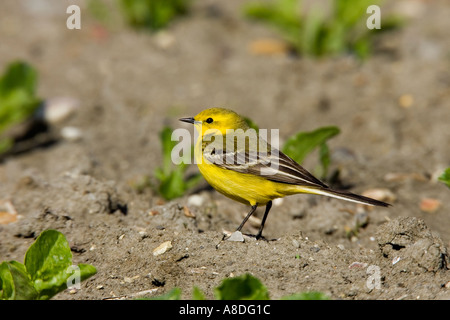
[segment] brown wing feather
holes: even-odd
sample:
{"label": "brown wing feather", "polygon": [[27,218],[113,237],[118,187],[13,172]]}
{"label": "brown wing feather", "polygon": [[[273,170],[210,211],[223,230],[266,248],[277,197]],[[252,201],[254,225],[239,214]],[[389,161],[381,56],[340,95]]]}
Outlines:
{"label": "brown wing feather", "polygon": [[[268,154],[259,154],[244,152],[234,152],[222,153],[222,149],[218,151],[214,150],[210,153],[204,153],[204,157],[213,164],[224,169],[231,170],[242,173],[256,175],[271,181],[308,187],[317,191],[317,194],[322,194],[350,201],[379,206],[390,206],[387,203],[355,194],[350,192],[333,190],[315,177],[292,159],[280,151],[276,152],[273,151]],[[278,164],[278,167],[273,167],[271,160]],[[265,174],[261,174],[264,170]]]}
{"label": "brown wing feather", "polygon": [[210,154],[204,153],[204,156],[207,160],[221,168],[243,173],[256,175],[271,181],[290,184],[310,186],[311,187],[327,188],[329,187],[316,178],[304,168],[282,152],[277,150],[272,150],[268,155],[263,153],[249,153],[248,151],[242,152],[231,152],[225,153],[221,151],[214,150],[214,154]]}

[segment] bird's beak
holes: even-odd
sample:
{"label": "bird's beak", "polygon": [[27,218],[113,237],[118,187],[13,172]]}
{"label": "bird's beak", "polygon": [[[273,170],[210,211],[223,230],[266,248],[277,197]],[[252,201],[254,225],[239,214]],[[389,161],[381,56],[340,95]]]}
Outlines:
{"label": "bird's beak", "polygon": [[192,117],[188,117],[190,118],[183,118],[179,119],[180,121],[189,123],[193,124],[195,123],[195,119]]}

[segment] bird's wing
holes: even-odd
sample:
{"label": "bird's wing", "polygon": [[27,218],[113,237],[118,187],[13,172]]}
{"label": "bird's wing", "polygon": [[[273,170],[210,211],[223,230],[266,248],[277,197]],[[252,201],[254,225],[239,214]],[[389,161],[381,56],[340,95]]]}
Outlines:
{"label": "bird's wing", "polygon": [[255,144],[251,142],[244,148],[235,147],[233,148],[221,148],[219,143],[215,146],[209,144],[203,151],[203,157],[209,162],[221,168],[231,170],[242,173],[256,175],[271,181],[290,184],[310,186],[311,187],[327,188],[329,187],[316,178],[292,159],[280,151],[271,147],[268,143],[259,138],[259,144],[255,148]]}

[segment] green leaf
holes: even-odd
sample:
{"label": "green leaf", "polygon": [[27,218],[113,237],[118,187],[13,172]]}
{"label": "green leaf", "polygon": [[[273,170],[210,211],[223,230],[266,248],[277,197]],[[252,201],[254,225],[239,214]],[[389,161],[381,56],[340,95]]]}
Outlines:
{"label": "green leaf", "polygon": [[[325,127],[309,132],[300,132],[292,136],[287,140],[282,149],[283,152],[299,163],[302,163],[305,157],[317,147],[321,146],[329,139],[340,133],[339,128],[331,126],[332,127]],[[323,163],[327,161],[326,159],[321,160]]]}
{"label": "green leaf", "polygon": [[307,54],[314,56],[320,56],[322,53],[322,44],[321,42],[324,22],[325,20],[323,12],[318,10],[311,10],[308,16],[304,19],[305,21],[304,26],[302,30],[302,36],[296,49]]}
{"label": "green leaf", "polygon": [[194,300],[206,300],[204,293],[196,286],[193,287],[192,298]]}
{"label": "green leaf", "polygon": [[46,230],[40,234],[36,241],[30,246],[26,253],[24,261],[25,266],[30,276],[35,288],[39,294],[39,299],[49,299],[59,292],[67,288],[66,281],[70,275],[67,271],[68,267],[72,265],[72,254],[68,243],[63,234],[55,230]]}
{"label": "green leaf", "polygon": [[160,140],[162,144],[163,159],[163,163],[162,172],[164,176],[168,176],[170,174],[170,170],[172,166],[171,156],[171,152],[176,142],[172,141],[171,137],[172,135],[173,130],[169,127],[165,126],[160,133]]}
{"label": "green leaf", "polygon": [[5,139],[0,139],[0,154],[4,153],[5,152],[10,149],[13,145],[13,139],[9,138],[3,138]]}
{"label": "green leaf", "polygon": [[[40,234],[36,240],[29,248],[26,253],[24,265],[16,261],[4,262],[0,265],[0,299],[38,299],[42,300],[49,299],[59,292],[67,288],[67,283],[73,276],[75,280],[83,281],[96,273],[96,268],[87,264],[81,264],[76,267],[72,266],[72,254],[68,243],[63,234],[54,230],[46,230]],[[71,274],[76,270],[80,274]]]}
{"label": "green leaf", "polygon": [[0,133],[4,130],[13,125],[19,123],[34,113],[39,105],[41,101],[35,96],[35,92],[37,84],[37,71],[25,62],[18,61],[8,65],[8,66],[5,72],[0,78]]}
{"label": "green leaf", "polygon": [[323,178],[326,178],[330,161],[330,154],[329,149],[326,143],[324,143],[320,145],[320,153],[319,157],[321,164],[321,170],[317,175]]}
{"label": "green leaf", "polygon": [[[183,196],[186,192],[188,190],[196,185],[203,178],[199,173],[188,178],[185,177],[185,172],[188,167],[186,162],[191,159],[186,159],[187,155],[183,155],[185,158],[181,164],[175,166],[172,162],[172,149],[177,145],[178,141],[172,141],[172,134],[173,130],[169,127],[165,126],[161,131],[159,135],[161,141],[163,157],[163,163],[161,167],[156,168],[154,173],[157,180],[159,180],[158,193],[167,200],[171,200]],[[193,153],[191,148],[191,154]]]}
{"label": "green leaf", "polygon": [[175,288],[165,294],[158,296],[147,298],[144,299],[148,300],[181,300],[181,289],[179,288]]}
{"label": "green leaf", "polygon": [[38,295],[37,291],[34,289],[33,285],[24,265],[20,263],[15,261],[5,262],[0,265],[0,300],[29,300],[36,299]]}
{"label": "green leaf", "polygon": [[203,178],[203,177],[200,173],[196,173],[198,174],[195,174],[186,179],[186,190],[188,190],[196,186]]}
{"label": "green leaf", "polygon": [[80,281],[83,281],[89,278],[97,273],[97,269],[93,266],[88,264],[83,264],[82,263],[78,264],[78,266],[80,269]]}
{"label": "green leaf", "polygon": [[188,10],[190,0],[120,0],[119,2],[122,13],[129,24],[134,27],[141,28],[146,28],[152,30],[157,30],[165,27],[174,19],[178,16],[185,14]]}
{"label": "green leaf", "polygon": [[26,63],[21,61],[11,63],[8,67],[4,75],[0,79],[0,96],[7,96],[10,92],[15,90],[19,88],[30,94],[34,94],[35,92],[37,80],[37,73],[30,65]]}
{"label": "green leaf", "polygon": [[280,299],[282,300],[329,300],[329,297],[324,294],[324,293],[312,291],[313,292],[308,292],[298,293],[290,295],[285,296]]}
{"label": "green leaf", "polygon": [[185,190],[185,184],[183,176],[183,172],[179,170],[175,170],[163,178],[165,179],[160,182],[159,190],[158,188],[159,192],[166,200],[171,200],[180,197],[184,194]]}
{"label": "green leaf", "polygon": [[259,131],[259,128],[257,124],[252,120],[250,118],[244,117],[244,119],[248,126],[253,129],[257,132]]}
{"label": "green leaf", "polygon": [[267,289],[257,278],[249,274],[244,274],[244,275],[237,277],[225,279],[222,281],[221,285],[215,288],[214,291],[217,300],[269,300],[269,295]]}
{"label": "green leaf", "polygon": [[439,178],[439,180],[445,184],[450,188],[450,167],[443,172]]}

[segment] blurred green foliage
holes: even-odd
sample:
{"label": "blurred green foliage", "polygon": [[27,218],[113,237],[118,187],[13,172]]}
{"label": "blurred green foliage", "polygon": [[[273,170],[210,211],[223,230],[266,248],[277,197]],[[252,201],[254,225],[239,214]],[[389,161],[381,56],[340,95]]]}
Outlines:
{"label": "blurred green foliage", "polygon": [[388,30],[400,26],[401,20],[395,17],[382,17],[382,24],[381,29],[368,30],[366,22],[369,16],[366,11],[370,5],[380,5],[381,0],[331,0],[331,10],[330,14],[325,14],[324,10],[314,6],[306,13],[301,0],[275,0],[270,2],[254,2],[244,7],[244,12],[247,17],[275,27],[298,54],[313,56],[336,55],[351,52],[363,59],[370,55],[372,44],[372,37],[380,31]]}
{"label": "blurred green foliage", "polygon": [[281,300],[329,300],[328,296],[321,292],[316,291],[312,291],[310,292],[304,292],[290,295],[282,297]]}
{"label": "blurred green foliage", "polygon": [[439,180],[445,184],[450,188],[450,167],[448,168],[443,172],[439,178]]}
{"label": "blurred green foliage", "polygon": [[172,141],[172,135],[173,129],[169,127],[164,127],[160,134],[160,140],[162,144],[163,162],[162,166],[156,169],[155,175],[159,182],[158,193],[167,200],[170,200],[184,195],[189,189],[193,187],[201,180],[202,176],[198,173],[189,177],[185,177],[185,172],[188,167],[187,160],[178,165],[174,165],[171,158],[171,153],[178,141]]}
{"label": "blurred green foliage", "polygon": [[132,26],[148,28],[152,30],[157,30],[166,27],[174,18],[187,12],[189,0],[120,0],[121,8],[127,20]]}
{"label": "blurred green foliage", "polygon": [[156,31],[165,28],[176,18],[187,13],[190,5],[191,0],[114,0],[112,3],[105,0],[88,0],[87,7],[91,15],[104,24],[111,24],[111,19],[116,17],[117,13],[124,18],[127,23],[131,26],[138,29],[147,29],[152,31]]}
{"label": "blurred green foliage", "polygon": [[247,117],[244,117],[244,119],[247,124],[250,128],[255,130],[257,132],[259,131],[259,127],[258,126],[254,121]]}
{"label": "blurred green foliage", "polygon": [[326,178],[330,161],[330,153],[327,144],[328,140],[340,133],[339,128],[332,126],[329,127],[322,127],[310,132],[300,132],[288,138],[288,139],[283,146],[282,151],[287,155],[297,162],[301,164],[307,155],[317,148],[319,148],[319,156],[321,165],[317,174],[323,178]]}
{"label": "blurred green foliage", "polygon": [[37,72],[33,67],[26,63],[21,61],[17,61],[8,65],[4,73],[0,78],[0,154],[6,151],[13,145],[13,140],[7,137],[1,137],[3,133],[12,126],[17,124],[25,120],[33,114],[39,106],[42,101],[35,94],[37,83]]}
{"label": "blurred green foliage", "polygon": [[[220,285],[214,288],[214,295],[216,300],[269,300],[270,298],[268,290],[259,279],[247,273],[240,276],[223,279]],[[324,294],[320,292],[304,292],[281,297],[282,300],[328,300],[329,298]],[[166,294],[146,299],[157,300],[181,300],[181,288],[174,288]],[[192,296],[192,300],[205,300],[205,295],[199,288],[194,286]]]}
{"label": "blurred green foliage", "polygon": [[223,279],[220,285],[214,289],[214,293],[217,300],[269,300],[269,294],[267,288],[263,285],[259,279],[249,274],[245,274],[237,277]]}

